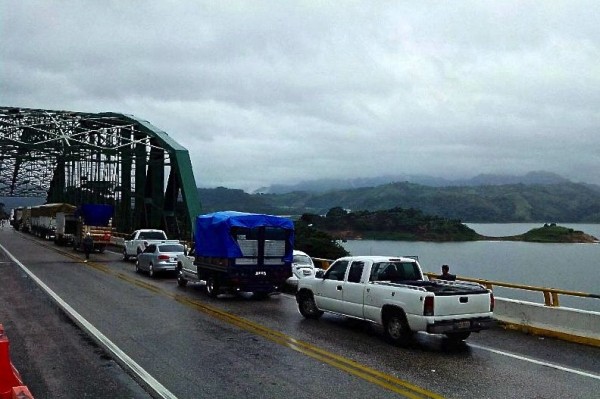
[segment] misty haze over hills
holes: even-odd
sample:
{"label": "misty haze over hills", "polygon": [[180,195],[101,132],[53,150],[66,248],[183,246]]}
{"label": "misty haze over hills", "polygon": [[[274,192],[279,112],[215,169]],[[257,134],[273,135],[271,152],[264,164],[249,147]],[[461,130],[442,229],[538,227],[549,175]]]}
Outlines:
{"label": "misty haze over hills", "polygon": [[535,184],[554,184],[571,182],[570,180],[554,173],[542,171],[534,171],[521,176],[515,175],[489,174],[482,174],[466,179],[447,179],[425,175],[410,175],[404,174],[400,175],[365,178],[333,179],[326,179],[310,180],[288,185],[276,184],[256,190],[255,193],[276,194],[281,194],[299,191],[312,192],[316,193],[329,191],[368,187],[373,187],[396,182],[406,182],[433,187],[448,187],[471,186],[522,184],[528,185]]}

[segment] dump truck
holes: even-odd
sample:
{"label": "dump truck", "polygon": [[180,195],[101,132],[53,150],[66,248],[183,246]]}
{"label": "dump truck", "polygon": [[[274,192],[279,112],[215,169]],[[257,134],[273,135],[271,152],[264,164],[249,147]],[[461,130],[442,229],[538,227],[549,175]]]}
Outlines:
{"label": "dump truck", "polygon": [[79,222],[78,218],[73,210],[73,212],[57,212],[56,217],[56,227],[54,239],[55,244],[62,246],[69,246],[73,244],[73,241],[78,229]]}
{"label": "dump truck", "polygon": [[77,218],[77,225],[73,240],[73,250],[83,250],[83,240],[86,234],[90,233],[94,242],[94,251],[103,252],[108,245],[111,244],[112,228],[112,218],[114,207],[108,204],[83,204],[77,208],[75,215]]}
{"label": "dump truck", "polygon": [[31,207],[31,232],[32,234],[47,240],[54,239],[56,234],[57,220],[57,212],[74,212],[77,206],[66,203],[50,203]]}
{"label": "dump truck", "polygon": [[[205,282],[206,292],[210,297],[216,297],[222,293],[251,292],[256,297],[264,297],[281,291],[286,281],[291,275],[291,267],[293,259],[294,235],[294,225],[291,219],[278,216],[230,211],[225,211],[197,216],[195,222],[194,246],[185,261],[182,257],[178,263],[178,285],[183,287],[189,282]],[[193,262],[189,261],[193,255]]]}

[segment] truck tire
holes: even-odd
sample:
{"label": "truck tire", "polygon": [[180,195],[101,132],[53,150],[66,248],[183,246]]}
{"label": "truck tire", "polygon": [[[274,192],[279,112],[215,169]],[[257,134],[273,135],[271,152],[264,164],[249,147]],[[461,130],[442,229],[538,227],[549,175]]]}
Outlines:
{"label": "truck tire", "polygon": [[123,250],[123,261],[128,261],[129,259],[129,254],[128,256],[127,251],[125,247]]}
{"label": "truck tire", "polygon": [[385,338],[391,343],[396,345],[405,343],[412,337],[413,333],[409,327],[404,314],[401,310],[393,310],[384,315],[383,323]]}
{"label": "truck tire", "polygon": [[211,275],[207,278],[206,283],[206,292],[208,296],[212,298],[216,298],[219,294],[219,285],[217,280],[216,277]]}
{"label": "truck tire", "polygon": [[470,336],[471,332],[466,331],[468,332],[461,332],[447,333],[445,334],[448,340],[454,343],[457,343],[465,340]]}
{"label": "truck tire", "polygon": [[303,292],[298,295],[298,308],[300,312],[305,318],[310,319],[317,319],[321,317],[324,312],[318,309],[314,300],[313,293]]}

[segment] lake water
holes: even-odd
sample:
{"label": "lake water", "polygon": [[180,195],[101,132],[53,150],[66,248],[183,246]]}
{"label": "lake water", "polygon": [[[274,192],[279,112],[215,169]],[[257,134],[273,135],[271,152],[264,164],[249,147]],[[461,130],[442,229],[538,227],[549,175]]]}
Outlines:
{"label": "lake water", "polygon": [[[451,273],[461,276],[543,287],[548,287],[600,295],[600,244],[556,244],[498,241],[485,241],[448,243],[360,240],[349,240],[341,245],[353,255],[417,255],[424,271],[439,273],[442,264],[449,264]],[[541,223],[531,224],[483,224],[465,223],[481,235],[497,237],[521,234],[533,228],[542,227]],[[560,306],[570,307],[600,312],[600,299],[575,297],[559,295]],[[543,303],[543,294],[539,292],[531,292],[499,287],[494,287],[495,296]],[[600,224],[561,224],[560,226],[576,229],[600,238]]]}

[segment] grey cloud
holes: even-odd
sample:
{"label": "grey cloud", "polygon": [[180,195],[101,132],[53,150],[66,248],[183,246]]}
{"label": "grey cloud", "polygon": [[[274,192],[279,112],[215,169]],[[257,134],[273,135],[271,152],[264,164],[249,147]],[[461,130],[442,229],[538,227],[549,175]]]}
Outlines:
{"label": "grey cloud", "polygon": [[600,3],[593,1],[564,1],[348,2],[344,3],[259,1],[201,2],[138,1],[34,2],[6,1],[0,14],[1,104],[38,108],[124,112],[149,120],[190,150],[198,184],[250,189],[274,183],[325,177],[362,177],[400,173],[430,174],[443,177],[470,176],[480,173],[525,173],[532,170],[548,170],[579,181],[600,183],[596,170],[600,149],[596,139],[600,117]]}

